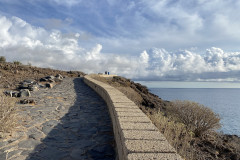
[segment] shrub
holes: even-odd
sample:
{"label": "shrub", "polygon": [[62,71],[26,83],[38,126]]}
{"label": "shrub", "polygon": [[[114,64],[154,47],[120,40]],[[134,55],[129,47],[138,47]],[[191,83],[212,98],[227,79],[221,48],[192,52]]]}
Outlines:
{"label": "shrub", "polygon": [[19,61],[14,61],[12,62],[16,65],[21,65],[23,64]]}
{"label": "shrub", "polygon": [[148,115],[153,123],[155,124],[161,133],[165,136],[168,141],[177,151],[180,155],[186,159],[193,159],[194,151],[190,144],[193,138],[191,132],[189,132],[184,124],[182,123],[176,122],[163,115],[165,114],[163,113],[159,111],[160,112],[153,112],[153,114],[148,114]]}
{"label": "shrub", "polygon": [[6,62],[6,58],[4,56],[0,56],[0,63]]}
{"label": "shrub", "polygon": [[175,118],[182,123],[184,123],[190,131],[192,131],[195,135],[196,136],[200,136],[205,132],[209,130],[216,129],[220,127],[220,119],[219,115],[215,113],[209,108],[208,108],[201,104],[195,102],[187,101],[182,101],[176,100],[178,101],[173,101],[173,102],[172,106],[168,108],[169,113],[174,115]]}

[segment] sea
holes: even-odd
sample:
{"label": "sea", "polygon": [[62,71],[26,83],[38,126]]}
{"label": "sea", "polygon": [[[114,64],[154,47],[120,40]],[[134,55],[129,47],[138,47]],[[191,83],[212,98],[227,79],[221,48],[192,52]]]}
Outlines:
{"label": "sea", "polygon": [[240,136],[240,84],[236,83],[222,82],[182,82],[184,83],[178,82],[162,82],[140,81],[138,82],[148,87],[151,92],[159,97],[164,100],[170,100],[168,101],[177,100],[188,100],[200,103],[212,109],[216,113],[220,115],[221,119],[220,124],[221,122],[222,126],[218,131],[225,134],[236,135]]}

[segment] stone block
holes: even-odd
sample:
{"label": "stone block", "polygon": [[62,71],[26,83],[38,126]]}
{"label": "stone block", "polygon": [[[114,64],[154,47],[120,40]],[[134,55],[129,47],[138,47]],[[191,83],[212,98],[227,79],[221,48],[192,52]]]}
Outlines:
{"label": "stone block", "polygon": [[125,147],[126,153],[150,153],[148,152],[155,153],[176,153],[175,149],[166,141],[147,140],[146,140],[126,140],[125,143]]}
{"label": "stone block", "polygon": [[148,123],[152,121],[148,118],[149,117],[144,116],[146,117],[118,117],[118,120],[121,122],[133,122]]}
{"label": "stone block", "polygon": [[117,108],[126,108],[139,109],[138,105],[137,107],[135,103],[131,102],[128,103],[113,103],[114,107]]}
{"label": "stone block", "polygon": [[120,121],[119,123],[121,131],[122,130],[139,130],[140,133],[142,130],[145,130],[158,131],[156,127],[151,123],[150,122],[148,123],[132,122],[122,122]]}
{"label": "stone block", "polygon": [[158,131],[152,131],[146,130],[142,131],[136,130],[122,130],[122,136],[124,141],[127,140],[151,140],[166,141],[166,138]]}
{"label": "stone block", "polygon": [[121,117],[145,117],[146,115],[142,112],[136,112],[138,113],[130,112],[116,112],[116,116]]}
{"label": "stone block", "polygon": [[155,159],[162,160],[183,160],[178,154],[174,153],[130,153],[132,154],[128,154],[127,159],[130,160],[157,160]]}

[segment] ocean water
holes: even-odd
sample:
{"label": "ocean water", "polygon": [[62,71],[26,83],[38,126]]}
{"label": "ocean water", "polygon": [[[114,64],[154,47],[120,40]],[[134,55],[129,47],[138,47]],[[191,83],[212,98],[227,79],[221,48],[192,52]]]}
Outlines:
{"label": "ocean water", "polygon": [[221,118],[221,121],[222,127],[219,131],[224,133],[227,134],[232,134],[240,136],[240,88],[157,88],[153,88],[149,87],[150,91],[165,100],[189,100],[197,102],[202,104],[212,109],[214,112],[219,114]]}

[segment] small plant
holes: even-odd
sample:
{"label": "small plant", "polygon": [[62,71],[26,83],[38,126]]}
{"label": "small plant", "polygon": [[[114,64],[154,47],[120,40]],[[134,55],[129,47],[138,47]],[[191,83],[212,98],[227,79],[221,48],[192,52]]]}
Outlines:
{"label": "small plant", "polygon": [[186,125],[188,129],[194,133],[197,137],[202,135],[205,131],[216,129],[220,127],[220,119],[219,115],[213,112],[210,108],[206,107],[203,105],[195,102],[187,101],[182,101],[176,100],[178,101],[173,101],[173,103],[171,107],[168,107],[168,109],[169,113],[173,115],[178,121]]}
{"label": "small plant", "polygon": [[0,63],[2,63],[6,62],[6,58],[4,56],[0,56]]}
{"label": "small plant", "polygon": [[12,62],[16,65],[21,65],[23,64],[19,61],[14,61]]}

